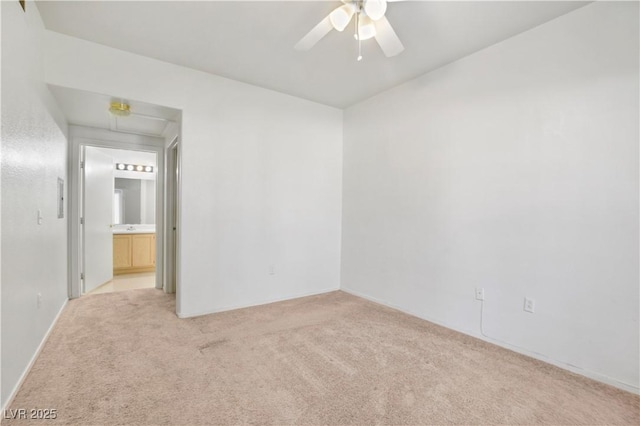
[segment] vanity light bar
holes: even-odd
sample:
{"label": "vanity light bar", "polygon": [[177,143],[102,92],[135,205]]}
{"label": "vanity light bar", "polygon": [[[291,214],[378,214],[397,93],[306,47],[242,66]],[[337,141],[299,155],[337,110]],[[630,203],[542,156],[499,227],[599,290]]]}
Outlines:
{"label": "vanity light bar", "polygon": [[116,169],[122,171],[128,171],[147,172],[152,173],[154,170],[154,166],[142,165],[127,164],[121,163],[117,163],[115,166]]}

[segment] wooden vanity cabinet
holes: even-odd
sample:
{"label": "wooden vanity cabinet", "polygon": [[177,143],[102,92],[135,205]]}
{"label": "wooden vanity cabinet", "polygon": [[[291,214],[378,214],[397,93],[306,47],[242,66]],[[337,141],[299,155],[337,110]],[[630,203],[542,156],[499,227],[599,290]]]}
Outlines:
{"label": "wooden vanity cabinet", "polygon": [[127,268],[132,268],[131,246],[132,242],[131,235],[113,234],[113,264],[114,274],[117,274],[117,271]]}
{"label": "wooden vanity cabinet", "polygon": [[114,234],[113,239],[113,271],[114,275],[142,272],[148,272],[155,271],[156,243],[155,234]]}

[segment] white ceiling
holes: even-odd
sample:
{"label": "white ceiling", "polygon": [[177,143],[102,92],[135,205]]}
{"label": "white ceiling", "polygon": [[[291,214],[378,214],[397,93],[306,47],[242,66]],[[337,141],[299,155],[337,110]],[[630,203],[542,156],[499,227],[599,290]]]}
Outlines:
{"label": "white ceiling", "polygon": [[[166,131],[171,123],[179,122],[180,116],[180,111],[170,108],[127,99],[114,98],[110,96],[50,85],[50,90],[57,101],[69,124],[100,128],[114,131],[160,137],[164,136]],[[108,109],[112,101],[125,102],[131,106],[131,115],[124,117],[117,117],[109,113]]]}
{"label": "white ceiling", "polygon": [[324,1],[204,1],[186,2],[154,1],[73,1],[67,2],[47,1],[37,3],[46,27],[51,30],[172,63],[204,71],[330,105],[343,108],[417,76],[451,62],[580,7],[587,2],[524,1],[502,2],[409,1],[390,4],[386,15],[407,49],[395,58],[385,58],[374,40],[363,41],[363,62],[356,62],[357,46],[350,29],[340,33],[333,31],[308,52],[294,51],[293,45],[340,3]]}

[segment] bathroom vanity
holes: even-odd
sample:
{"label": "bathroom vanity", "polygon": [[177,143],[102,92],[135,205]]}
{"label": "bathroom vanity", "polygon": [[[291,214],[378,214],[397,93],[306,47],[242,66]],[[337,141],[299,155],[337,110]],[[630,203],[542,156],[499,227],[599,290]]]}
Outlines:
{"label": "bathroom vanity", "polygon": [[156,247],[156,243],[155,230],[151,231],[143,227],[139,229],[130,226],[131,229],[114,229],[113,240],[113,271],[114,275],[155,271]]}

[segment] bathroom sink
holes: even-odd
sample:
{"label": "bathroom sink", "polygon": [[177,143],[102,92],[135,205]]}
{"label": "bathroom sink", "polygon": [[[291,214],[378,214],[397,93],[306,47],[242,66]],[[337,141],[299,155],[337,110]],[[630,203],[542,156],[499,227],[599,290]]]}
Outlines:
{"label": "bathroom sink", "polygon": [[155,233],[155,225],[115,225],[113,228],[113,234],[142,234]]}

